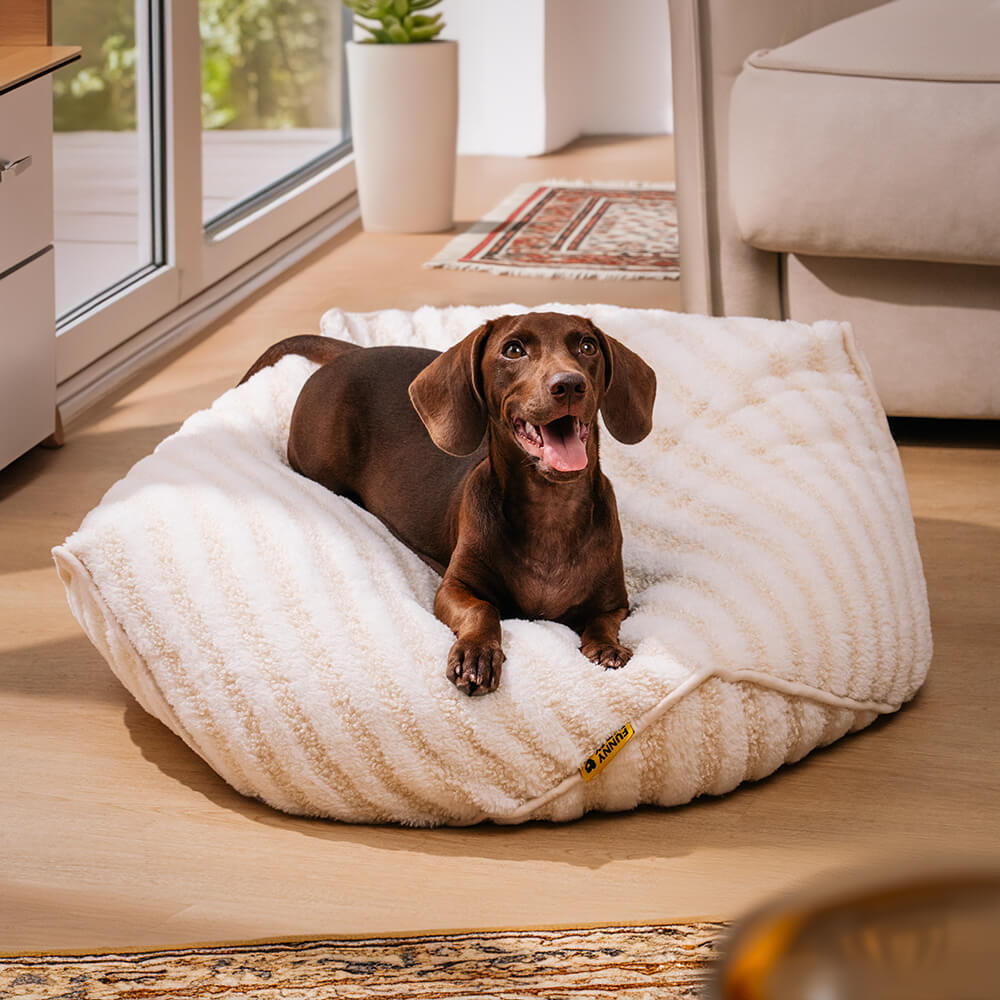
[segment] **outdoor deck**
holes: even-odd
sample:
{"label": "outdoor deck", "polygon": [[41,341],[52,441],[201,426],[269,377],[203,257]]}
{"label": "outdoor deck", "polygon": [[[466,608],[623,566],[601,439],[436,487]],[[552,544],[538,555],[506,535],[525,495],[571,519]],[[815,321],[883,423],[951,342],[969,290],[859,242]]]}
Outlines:
{"label": "outdoor deck", "polygon": [[[146,204],[140,205],[140,164],[144,163],[138,132],[67,132],[54,135],[55,240],[56,256],[56,308],[59,316],[150,261],[149,238],[144,236],[148,220]],[[342,141],[339,129],[285,129],[281,130],[206,131],[203,135],[204,169],[202,220],[214,218],[237,202],[268,185]]]}

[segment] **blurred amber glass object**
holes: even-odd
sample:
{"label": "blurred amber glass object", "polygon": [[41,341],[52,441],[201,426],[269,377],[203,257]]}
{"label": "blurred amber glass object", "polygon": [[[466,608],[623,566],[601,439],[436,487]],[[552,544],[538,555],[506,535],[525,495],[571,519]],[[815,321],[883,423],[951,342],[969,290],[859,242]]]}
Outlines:
{"label": "blurred amber glass object", "polygon": [[1000,870],[843,878],[798,894],[758,912],[737,927],[727,947],[716,985],[716,997],[726,1000],[980,1000],[1000,997]]}

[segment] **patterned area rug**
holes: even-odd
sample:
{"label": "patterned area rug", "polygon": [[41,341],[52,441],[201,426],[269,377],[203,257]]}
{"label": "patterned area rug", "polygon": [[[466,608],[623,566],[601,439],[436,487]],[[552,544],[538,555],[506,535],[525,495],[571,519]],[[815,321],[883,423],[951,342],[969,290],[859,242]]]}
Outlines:
{"label": "patterned area rug", "polygon": [[251,998],[255,1000],[369,1000],[373,998],[407,997],[411,1000],[493,998],[513,1000],[565,997],[581,1000],[694,998],[705,996],[725,925],[716,921],[673,925],[622,926],[569,930],[483,932],[366,939],[320,939],[114,954],[0,957],[0,998],[26,1000],[72,997],[81,1000],[116,1000],[123,997],[146,997],[158,1000]]}
{"label": "patterned area rug", "polygon": [[476,270],[528,276],[596,278],[636,278],[675,279],[679,277],[675,191],[673,184],[549,181],[522,185],[483,219],[450,243],[425,266]]}

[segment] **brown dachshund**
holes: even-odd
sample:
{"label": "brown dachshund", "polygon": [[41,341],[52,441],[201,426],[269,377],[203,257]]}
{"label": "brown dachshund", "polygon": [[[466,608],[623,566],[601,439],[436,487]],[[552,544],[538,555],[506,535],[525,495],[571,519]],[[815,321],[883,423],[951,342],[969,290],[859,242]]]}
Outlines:
{"label": "brown dachshund", "polygon": [[447,675],[466,694],[484,694],[498,688],[502,666],[501,618],[549,619],[566,624],[582,635],[582,653],[607,669],[625,666],[632,653],[617,638],[628,608],[621,553],[622,538],[613,489],[599,466],[597,414],[615,438],[631,445],[650,432],[656,375],[638,356],[584,318],[554,313],[530,313],[490,320],[444,353],[413,347],[362,347],[324,337],[296,336],[273,346],[253,365],[242,381],[291,352],[323,364],[304,384],[293,413],[287,455],[293,469],[366,508],[443,576],[434,604],[435,615],[457,634],[448,658]]}

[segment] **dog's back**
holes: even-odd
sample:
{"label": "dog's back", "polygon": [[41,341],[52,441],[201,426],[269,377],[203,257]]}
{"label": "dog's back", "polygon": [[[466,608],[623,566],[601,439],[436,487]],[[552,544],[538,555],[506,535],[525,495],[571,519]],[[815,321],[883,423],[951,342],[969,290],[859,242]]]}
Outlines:
{"label": "dog's back", "polygon": [[333,491],[357,502],[381,520],[399,538],[443,572],[453,548],[452,523],[461,494],[460,484],[485,454],[485,446],[469,457],[448,456],[434,444],[408,397],[408,387],[418,373],[439,355],[437,351],[407,347],[378,347],[341,353],[314,373],[304,385],[293,412],[288,452],[291,467]]}

